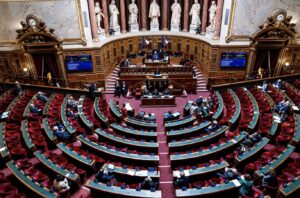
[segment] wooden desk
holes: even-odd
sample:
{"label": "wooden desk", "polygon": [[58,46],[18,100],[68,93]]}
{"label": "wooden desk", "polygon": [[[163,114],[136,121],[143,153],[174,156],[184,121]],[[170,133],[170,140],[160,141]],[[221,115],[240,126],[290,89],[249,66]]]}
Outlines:
{"label": "wooden desk", "polygon": [[169,61],[159,60],[154,60],[154,61],[151,59],[145,59],[144,62],[144,64],[148,66],[149,64],[149,66],[153,66],[168,65],[169,63]]}
{"label": "wooden desk", "polygon": [[157,97],[151,97],[153,98],[143,97],[141,99],[141,104],[143,107],[148,106],[175,106],[175,98],[174,96],[172,97],[163,97],[165,98]]}

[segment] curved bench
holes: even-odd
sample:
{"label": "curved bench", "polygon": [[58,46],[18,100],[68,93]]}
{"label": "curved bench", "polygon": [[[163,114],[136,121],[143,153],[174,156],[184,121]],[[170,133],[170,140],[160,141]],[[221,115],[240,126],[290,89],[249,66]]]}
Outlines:
{"label": "curved bench", "polygon": [[215,92],[218,99],[219,105],[217,110],[212,117],[212,118],[216,120],[217,119],[220,117],[223,111],[224,106],[223,99],[221,96],[219,91],[217,91]]}
{"label": "curved bench", "polygon": [[157,127],[157,123],[155,122],[148,122],[142,121],[135,119],[133,119],[128,117],[123,120],[129,125],[133,125],[139,127],[145,128],[156,129]]}
{"label": "curved bench", "polygon": [[171,142],[168,144],[170,149],[175,148],[180,148],[186,146],[190,146],[196,144],[202,143],[218,136],[224,133],[226,132],[224,131],[228,130],[228,127],[226,126],[221,126],[220,128],[215,131],[211,132],[208,134],[204,136],[191,139],[182,141]]}
{"label": "curved bench", "polygon": [[172,130],[167,132],[167,136],[169,140],[169,137],[177,137],[193,133],[198,132],[201,130],[202,130],[210,125],[211,123],[210,121],[206,121],[194,127],[189,128],[182,130]]}
{"label": "curved bench", "polygon": [[112,149],[108,149],[108,148],[91,141],[81,135],[80,135],[76,137],[79,140],[85,145],[98,151],[112,156],[123,158],[131,160],[143,161],[152,162],[158,162],[159,160],[159,156],[157,155],[143,155],[133,154],[117,151]]}
{"label": "curved bench", "polygon": [[21,131],[23,139],[26,145],[29,150],[34,151],[36,150],[36,147],[32,141],[31,137],[29,136],[28,129],[28,122],[27,120],[23,120],[21,123]]}
{"label": "curved bench", "polygon": [[93,129],[94,125],[86,116],[83,109],[83,105],[85,97],[85,95],[81,95],[83,96],[80,96],[79,103],[77,107],[78,113],[79,116],[81,120],[84,124],[84,125],[90,129]]}
{"label": "curved bench", "polygon": [[71,125],[68,120],[66,115],[67,101],[70,95],[71,94],[67,94],[65,97],[63,102],[61,106],[61,118],[63,123],[65,127],[68,131],[69,133],[73,135],[74,133],[75,135],[76,131]]}
{"label": "curved bench", "polygon": [[11,155],[10,155],[9,151],[5,142],[5,125],[4,123],[0,123],[0,150],[1,158],[5,161],[7,161],[11,159]]}
{"label": "curved bench", "polygon": [[234,114],[233,115],[229,120],[229,123],[232,125],[237,122],[238,118],[240,117],[241,111],[241,105],[239,99],[234,91],[230,89],[229,91],[231,94],[234,100],[236,109],[235,110]]}
{"label": "curved bench", "polygon": [[165,123],[165,126],[166,130],[171,129],[169,128],[174,128],[183,127],[189,124],[192,124],[196,119],[197,118],[193,116],[189,116],[189,117],[174,121],[170,121]]}
{"label": "curved bench", "polygon": [[285,197],[288,197],[299,190],[300,188],[300,177],[296,177],[298,178],[295,178],[295,180],[287,184],[288,185],[284,187],[279,190],[279,193]]}
{"label": "curved bench", "polygon": [[6,163],[6,165],[16,178],[23,184],[31,190],[38,195],[42,197],[53,198],[59,197],[58,193],[52,192],[49,190],[51,189],[47,189],[40,186],[41,185],[31,180],[32,179],[27,176],[25,176],[24,172],[17,167],[12,160],[11,162]]}
{"label": "curved bench", "polygon": [[100,129],[96,129],[95,132],[99,135],[108,139],[114,141],[118,143],[127,145],[128,146],[132,146],[140,148],[140,149],[144,147],[145,148],[150,148],[158,150],[158,143],[150,142],[145,142],[127,139],[125,138],[121,138],[108,133]]}
{"label": "curved bench", "polygon": [[253,108],[253,115],[252,119],[249,124],[248,128],[253,131],[256,126],[258,122],[259,116],[260,114],[259,107],[256,100],[252,94],[248,89],[244,88],[244,92],[248,95],[251,101]]}
{"label": "curved bench", "polygon": [[99,195],[99,192],[106,193],[107,193],[114,196],[134,197],[153,198],[161,198],[161,191],[158,191],[152,192],[149,190],[142,190],[138,191],[135,189],[131,189],[125,188],[127,189],[121,189],[120,187],[114,186],[107,186],[106,184],[100,183],[96,183],[95,181],[91,181],[91,180],[87,182],[86,186],[91,189],[92,193]]}
{"label": "curved bench", "polygon": [[125,133],[125,134],[134,136],[138,136],[147,137],[152,139],[152,138],[156,140],[157,134],[157,132],[145,132],[131,129],[124,127],[121,126],[115,123],[112,123],[110,126],[110,127],[119,132]]}
{"label": "curved bench", "polygon": [[100,101],[99,97],[96,97],[94,103],[94,109],[96,114],[100,120],[104,123],[108,125],[109,123],[108,118],[100,111],[99,104],[99,99]]}
{"label": "curved bench", "polygon": [[53,133],[51,129],[47,120],[47,118],[43,118],[43,119],[42,121],[44,130],[49,139],[54,143],[57,143],[58,142],[57,138]]}
{"label": "curved bench", "polygon": [[113,114],[117,119],[119,121],[122,119],[123,115],[116,107],[113,98],[111,101],[110,99],[109,105],[110,109]]}

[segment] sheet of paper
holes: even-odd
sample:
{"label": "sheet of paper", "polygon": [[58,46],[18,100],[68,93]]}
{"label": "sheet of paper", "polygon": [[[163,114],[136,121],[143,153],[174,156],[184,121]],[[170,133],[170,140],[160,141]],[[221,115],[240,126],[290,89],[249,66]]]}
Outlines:
{"label": "sheet of paper", "polygon": [[81,108],[83,107],[83,105],[79,105],[76,107]]}
{"label": "sheet of paper", "polygon": [[4,119],[8,117],[9,112],[3,112],[2,117],[1,115],[1,119]]}
{"label": "sheet of paper", "polygon": [[232,180],[232,181],[236,187],[237,187],[241,186],[240,182],[236,179]]}
{"label": "sheet of paper", "polygon": [[0,147],[0,152],[4,151],[6,148],[7,147],[2,147],[1,149]]}
{"label": "sheet of paper", "polygon": [[292,108],[294,111],[299,111],[299,108],[297,106],[293,105]]}
{"label": "sheet of paper", "polygon": [[133,176],[135,175],[135,170],[131,169],[127,171],[127,174]]}
{"label": "sheet of paper", "polygon": [[108,164],[107,168],[108,166],[108,169],[114,169],[114,165],[112,164]]}
{"label": "sheet of paper", "polygon": [[190,176],[190,174],[188,170],[184,170],[185,176]]}
{"label": "sheet of paper", "polygon": [[139,170],[141,171],[136,171],[135,174],[137,176],[148,176],[148,171],[146,170]]}

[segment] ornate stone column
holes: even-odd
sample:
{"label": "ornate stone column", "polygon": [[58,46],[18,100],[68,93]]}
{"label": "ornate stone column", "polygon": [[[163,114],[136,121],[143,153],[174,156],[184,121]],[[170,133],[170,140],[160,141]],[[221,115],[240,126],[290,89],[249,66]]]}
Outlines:
{"label": "ornate stone column", "polygon": [[183,13],[184,11],[183,16],[183,27],[182,31],[185,32],[189,31],[188,30],[189,24],[188,25],[189,19],[189,0],[184,0],[184,6]]}
{"label": "ornate stone column", "polygon": [[161,10],[162,16],[162,26],[161,26],[163,31],[167,31],[168,29],[168,11],[169,13],[168,2],[170,2],[166,0],[162,0],[162,12]]}
{"label": "ornate stone column", "polygon": [[147,0],[141,0],[141,24],[142,31],[147,31],[148,23],[147,8]]}
{"label": "ornate stone column", "polygon": [[125,4],[125,0],[120,0],[120,6],[121,22],[121,31],[122,33],[126,33],[127,32],[126,25],[127,22],[126,17]]}
{"label": "ornate stone column", "polygon": [[107,5],[107,0],[101,0],[102,4],[102,9],[103,13],[105,16],[105,18],[103,18],[105,32],[106,36],[109,36],[109,17]]}
{"label": "ornate stone column", "polygon": [[94,0],[88,0],[88,4],[89,10],[90,21],[92,36],[93,41],[99,41],[98,36],[98,30],[96,18],[95,11],[95,4]]}
{"label": "ornate stone column", "polygon": [[220,36],[221,26],[222,19],[223,9],[224,0],[218,0],[217,4],[216,17],[215,26],[214,35],[214,39],[219,39]]}
{"label": "ornate stone column", "polygon": [[201,34],[204,35],[206,31],[207,24],[208,8],[208,0],[204,0],[204,2],[202,14],[202,21]]}

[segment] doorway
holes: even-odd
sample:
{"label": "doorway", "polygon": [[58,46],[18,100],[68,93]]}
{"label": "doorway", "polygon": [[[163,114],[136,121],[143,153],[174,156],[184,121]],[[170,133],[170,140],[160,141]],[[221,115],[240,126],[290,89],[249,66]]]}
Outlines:
{"label": "doorway", "polygon": [[260,67],[264,70],[263,78],[264,77],[269,77],[274,76],[274,74],[281,50],[282,49],[257,49],[257,52],[253,70],[256,73]]}

